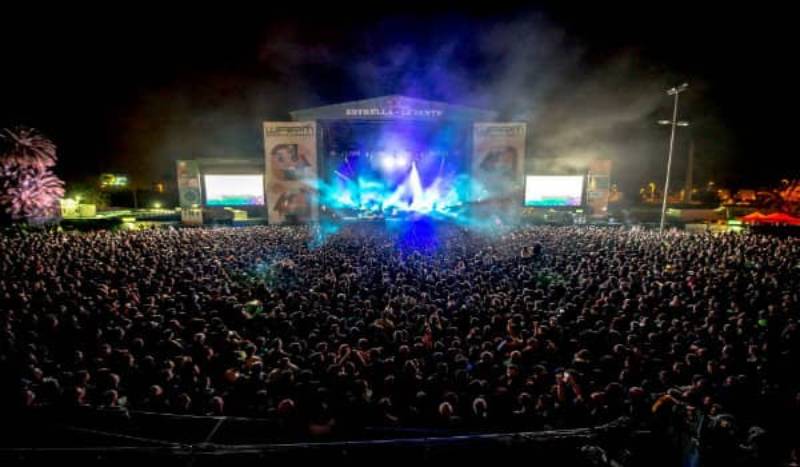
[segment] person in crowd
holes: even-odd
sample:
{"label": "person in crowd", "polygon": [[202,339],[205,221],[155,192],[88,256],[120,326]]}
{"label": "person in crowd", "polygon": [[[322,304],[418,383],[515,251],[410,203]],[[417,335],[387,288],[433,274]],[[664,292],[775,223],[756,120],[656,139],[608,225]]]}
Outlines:
{"label": "person in crowd", "polygon": [[[776,413],[800,406],[800,315],[800,240],[752,234],[699,234],[593,227],[515,227],[488,235],[449,225],[438,227],[436,242],[408,243],[403,234],[365,225],[344,226],[321,242],[313,227],[264,227],[76,233],[22,233],[0,236],[0,352],[2,403],[20,410],[93,408],[218,416],[274,417],[291,430],[321,435],[362,430],[368,426],[517,431],[600,425],[626,415],[640,425],[675,435],[692,420],[704,419],[703,451],[719,457],[745,441],[752,425],[769,433],[777,430]],[[760,430],[747,445],[752,454],[763,444]]]}

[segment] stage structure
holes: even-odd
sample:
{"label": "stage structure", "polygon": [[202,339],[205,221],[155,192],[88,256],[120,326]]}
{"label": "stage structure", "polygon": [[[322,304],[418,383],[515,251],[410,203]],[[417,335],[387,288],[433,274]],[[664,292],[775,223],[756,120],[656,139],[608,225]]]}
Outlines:
{"label": "stage structure", "polygon": [[265,122],[264,131],[269,219],[271,223],[314,221],[320,216],[339,218],[386,218],[420,214],[448,218],[459,218],[474,203],[521,193],[523,181],[522,173],[525,155],[525,123],[496,123],[497,112],[402,96],[393,95],[290,112],[293,122]]}
{"label": "stage structure", "polygon": [[263,218],[265,211],[264,170],[263,159],[242,159],[215,158],[209,159],[177,160],[176,165],[177,181],[182,223],[188,225],[197,225],[210,222],[233,220],[236,216],[241,217]]}
{"label": "stage structure", "polygon": [[[526,175],[526,190],[523,205],[530,208],[542,208],[564,210],[579,210],[589,218],[595,220],[607,219],[611,189],[611,177],[612,161],[608,159],[601,159],[565,157],[542,157],[529,159]],[[575,177],[580,178],[581,184],[579,188],[573,183],[577,183]],[[564,183],[557,183],[560,179]]]}
{"label": "stage structure", "polygon": [[264,129],[266,180],[266,192],[268,203],[268,219],[270,224],[295,223],[312,222],[318,220],[319,198],[318,177],[317,146],[318,124],[314,121],[298,121],[294,122],[264,122]]}
{"label": "stage structure", "polygon": [[610,160],[594,160],[589,163],[587,180],[588,184],[586,198],[591,217],[598,218],[603,218],[607,216],[611,185],[610,181],[611,169],[612,164]]}
{"label": "stage structure", "polygon": [[526,153],[526,123],[475,123],[473,140],[474,144],[474,149],[472,161],[472,191],[475,201],[481,202],[485,200],[511,198],[520,192],[521,176],[524,170]]}
{"label": "stage structure", "polygon": [[[527,128],[525,122],[499,122],[497,112],[397,95],[391,95],[289,112],[291,121],[263,121],[264,158],[260,160],[199,159],[178,161],[177,168],[181,207],[185,210],[201,210],[204,217],[222,209],[244,210],[253,218],[267,218],[270,224],[315,222],[321,219],[372,219],[428,216],[454,220],[485,216],[507,206],[519,211],[524,195]],[[196,222],[197,212],[186,216]]]}

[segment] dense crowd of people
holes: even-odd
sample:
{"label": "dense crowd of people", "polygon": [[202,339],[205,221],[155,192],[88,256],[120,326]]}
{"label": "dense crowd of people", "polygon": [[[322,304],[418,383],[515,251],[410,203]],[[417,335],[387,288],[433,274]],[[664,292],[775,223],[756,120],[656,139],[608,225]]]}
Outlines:
{"label": "dense crowd of people", "polygon": [[137,232],[29,233],[0,236],[0,357],[3,403],[18,410],[97,408],[107,410],[276,418],[290,431],[312,436],[356,432],[366,427],[427,427],[456,431],[524,431],[598,425],[626,416],[639,426],[668,433],[689,432],[723,457],[728,446],[757,453],[769,433],[781,432],[787,440],[798,431],[778,429],[777,415],[800,416],[800,240],[749,234],[701,234],[593,227],[517,227],[489,233],[442,226],[395,231],[355,224],[325,235],[317,227],[268,227],[146,230]]}

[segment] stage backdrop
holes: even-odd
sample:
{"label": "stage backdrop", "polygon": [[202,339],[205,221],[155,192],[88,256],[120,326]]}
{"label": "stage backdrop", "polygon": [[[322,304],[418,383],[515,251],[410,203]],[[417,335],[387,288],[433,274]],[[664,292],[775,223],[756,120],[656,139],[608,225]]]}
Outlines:
{"label": "stage backdrop", "polygon": [[519,195],[521,200],[523,181],[523,174],[526,151],[526,123],[515,122],[505,123],[474,123],[472,170],[473,183],[472,196],[472,201],[488,201],[492,199],[504,198]]}
{"label": "stage backdrop", "polygon": [[266,201],[268,209],[268,219],[270,224],[277,224],[316,221],[318,217],[318,199],[317,192],[318,174],[317,151],[317,122],[305,122],[264,122],[264,132],[266,167]]}

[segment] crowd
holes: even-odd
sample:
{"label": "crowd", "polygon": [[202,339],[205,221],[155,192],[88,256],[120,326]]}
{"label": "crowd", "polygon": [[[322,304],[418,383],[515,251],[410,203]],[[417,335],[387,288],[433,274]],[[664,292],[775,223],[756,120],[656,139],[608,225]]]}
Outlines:
{"label": "crowd", "polygon": [[627,416],[638,426],[668,434],[686,434],[711,456],[729,456],[730,447],[759,456],[766,439],[792,440],[797,428],[782,428],[780,416],[800,416],[800,240],[749,234],[699,234],[591,227],[518,227],[488,234],[440,225],[431,242],[429,230],[396,232],[355,224],[325,236],[316,227],[268,227],[146,230],[137,232],[29,233],[0,236],[0,359],[2,403],[15,410],[99,408],[105,410],[276,418],[288,431],[313,437],[356,432],[366,427],[425,427],[453,431],[504,431],[593,426]]}

